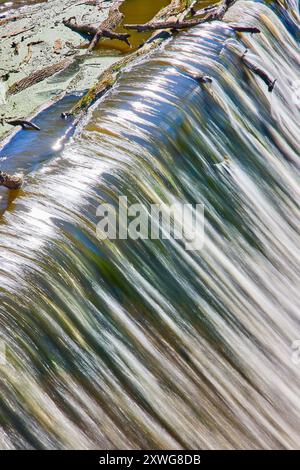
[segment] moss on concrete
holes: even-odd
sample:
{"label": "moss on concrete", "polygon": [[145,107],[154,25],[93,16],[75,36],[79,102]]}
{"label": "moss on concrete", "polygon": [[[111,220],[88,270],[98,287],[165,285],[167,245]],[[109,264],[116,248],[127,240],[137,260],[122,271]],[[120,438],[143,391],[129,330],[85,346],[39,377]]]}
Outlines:
{"label": "moss on concrete", "polygon": [[[1,105],[0,118],[27,118],[34,114],[37,110],[53,100],[55,100],[67,91],[81,91],[90,87],[98,75],[119,59],[115,56],[107,57],[100,56],[92,57],[86,54],[86,49],[77,49],[84,40],[81,36],[65,27],[62,22],[64,18],[68,18],[74,16],[80,19],[84,16],[84,21],[98,24],[107,17],[108,8],[100,10],[98,6],[87,4],[83,4],[83,0],[51,0],[50,2],[24,7],[16,11],[11,15],[15,18],[1,25],[0,30],[0,101]],[[57,72],[55,65],[65,61],[67,62],[56,75],[51,74],[42,80],[33,81],[33,85],[28,88],[19,91],[17,83],[26,79],[36,72],[51,66]],[[3,137],[14,129],[6,124],[0,126],[0,137]],[[114,0],[105,2],[105,6],[111,6]],[[93,66],[89,66],[92,61]]]}

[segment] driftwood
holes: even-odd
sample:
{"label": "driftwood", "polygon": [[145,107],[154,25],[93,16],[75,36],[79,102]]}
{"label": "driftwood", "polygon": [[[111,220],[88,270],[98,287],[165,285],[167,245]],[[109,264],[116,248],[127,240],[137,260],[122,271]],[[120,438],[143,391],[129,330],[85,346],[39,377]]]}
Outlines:
{"label": "driftwood", "polygon": [[[201,18],[189,20],[168,20],[164,22],[162,21],[155,22],[151,21],[148,23],[143,25],[137,24],[125,24],[124,27],[131,30],[136,30],[139,32],[150,31],[154,31],[160,29],[169,29],[174,30],[185,29],[205,23],[210,22],[216,20],[222,20],[225,14],[228,9],[234,2],[234,0],[224,0],[220,5],[216,6],[212,6],[204,8],[198,11],[191,9],[192,16],[200,16],[207,15]],[[233,29],[237,32],[254,33],[260,33],[259,29],[255,27],[251,27],[240,25],[231,25],[232,29]]]}
{"label": "driftwood", "polygon": [[117,33],[113,31],[122,23],[124,16],[119,10],[119,6],[124,2],[121,1],[111,7],[108,14],[108,18],[101,23],[98,27],[88,24],[83,24],[77,23],[76,18],[71,18],[62,22],[67,27],[81,34],[88,36],[90,39],[90,43],[88,49],[90,51],[94,49],[97,45],[100,40],[104,38],[113,39],[117,39],[124,42],[130,46],[130,44],[128,40],[131,34]]}
{"label": "driftwood", "polygon": [[70,20],[64,20],[64,25],[74,31],[87,36],[91,37],[89,48],[90,51],[96,46],[100,39],[105,38],[113,39],[117,39],[125,42],[129,45],[128,39],[130,36],[130,34],[122,34],[116,33],[108,29],[104,29],[101,27],[97,28],[94,26],[86,24],[81,24]]}
{"label": "driftwood", "polygon": [[203,18],[187,20],[175,20],[169,19],[166,21],[157,21],[159,22],[151,21],[143,25],[139,24],[125,24],[124,27],[131,30],[136,30],[139,32],[150,31],[154,31],[160,29],[170,29],[174,30],[185,29],[199,25],[208,22],[216,20],[222,20],[227,10],[234,2],[234,0],[223,0],[221,4],[215,8],[207,10],[204,9],[204,13],[208,11],[207,15]]}
{"label": "driftwood", "polygon": [[177,21],[171,20],[155,22],[151,22],[146,24],[124,24],[124,28],[131,30],[137,30],[138,32],[155,31],[155,30],[168,29],[177,30],[182,29],[186,29],[203,23],[209,21],[208,16],[200,19],[189,20]]}
{"label": "driftwood", "polygon": [[247,50],[246,50],[242,57],[243,62],[253,73],[257,75],[265,82],[268,87],[268,91],[271,92],[273,91],[276,81],[276,79],[274,79],[270,78],[268,74],[263,70],[246,57],[245,56],[247,52]]}
{"label": "driftwood", "polygon": [[[110,89],[116,81],[121,70],[136,58],[147,53],[165,39],[160,34],[165,30],[174,31],[188,28],[208,22],[221,21],[229,8],[236,0],[222,0],[219,4],[196,11],[192,8],[196,4],[196,0],[171,0],[170,4],[159,12],[152,21],[143,25],[123,25],[128,29],[133,29],[139,31],[160,31],[152,36],[141,48],[110,67],[100,76],[98,81],[78,103],[74,106],[70,112],[62,113],[63,118],[84,112],[90,106],[92,102]],[[65,26],[88,37],[90,41],[88,51],[93,50],[102,38],[117,39],[128,43],[129,34],[119,34],[114,31],[122,22],[124,16],[119,12],[119,7],[123,0],[119,0],[109,9],[108,18],[97,27],[90,24],[78,24],[75,17],[63,21]],[[11,86],[7,92],[7,96],[13,95],[63,70],[73,63],[75,59],[65,59],[55,64],[41,69]],[[270,92],[273,90],[276,80],[272,80],[267,73],[248,59],[244,54],[242,58],[243,63],[255,74],[259,76],[267,85]],[[10,189],[19,189],[22,184],[22,177],[18,175],[12,176],[0,171],[0,184]],[[15,126],[19,125],[26,130],[40,130],[38,126],[28,121],[20,119],[10,120],[5,119],[6,123]],[[261,33],[258,28],[249,26],[228,24],[234,31],[245,33]],[[212,83],[212,78],[199,73],[190,73],[188,74],[200,84]],[[36,43],[30,43],[28,53],[25,59],[26,62],[31,59],[31,46]],[[189,20],[185,19],[190,12],[194,18]],[[19,34],[24,31],[15,32]]]}
{"label": "driftwood", "polygon": [[30,87],[59,72],[67,68],[73,63],[73,59],[64,59],[57,63],[50,66],[45,67],[33,73],[27,77],[17,82],[10,87],[7,92],[7,97],[14,95]]}
{"label": "driftwood", "polygon": [[18,175],[10,175],[4,172],[0,171],[0,186],[3,186],[9,189],[20,189],[21,185],[22,187],[23,180],[22,176]]}
{"label": "driftwood", "polygon": [[6,123],[12,126],[21,126],[23,130],[29,130],[40,131],[41,129],[36,125],[30,121],[26,120],[18,119],[14,119],[16,120],[5,120]]}
{"label": "driftwood", "polygon": [[92,37],[96,34],[97,30],[97,28],[91,25],[85,24],[81,24],[77,23],[76,18],[72,17],[71,18],[63,20],[63,24],[70,29],[81,34]]}
{"label": "driftwood", "polygon": [[124,41],[129,47],[130,45],[129,39],[130,35],[131,34],[127,34],[115,33],[111,30],[103,29],[100,27],[96,32],[91,42],[90,43],[88,50],[90,51],[94,49],[97,45],[100,39],[105,38],[113,39],[117,39],[121,41]]}

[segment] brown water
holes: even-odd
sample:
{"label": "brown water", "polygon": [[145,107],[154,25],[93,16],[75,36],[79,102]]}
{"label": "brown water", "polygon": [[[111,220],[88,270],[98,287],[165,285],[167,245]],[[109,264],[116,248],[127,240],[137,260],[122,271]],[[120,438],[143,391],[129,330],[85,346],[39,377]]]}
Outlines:
{"label": "brown water", "polygon": [[[170,4],[170,0],[154,0],[150,1],[132,0],[126,0],[123,5],[121,5],[120,10],[124,15],[124,19],[123,24],[143,24],[148,22],[155,17],[156,14],[163,8]],[[101,51],[113,50],[122,53],[129,53],[136,49],[146,41],[154,33],[150,32],[145,32],[129,31],[121,25],[117,30],[117,32],[124,33],[130,32],[131,36],[129,39],[131,46],[131,48],[121,41],[115,40],[107,40],[99,42],[98,50]],[[197,10],[207,7],[216,3],[218,3],[218,0],[199,0],[194,7]]]}
{"label": "brown water", "polygon": [[[169,0],[154,0],[150,1],[128,0],[120,7],[120,11],[124,14],[124,24],[143,24],[151,20],[159,11],[170,3]],[[116,40],[101,41],[99,45],[99,50],[113,49],[123,53],[130,52],[135,49],[136,49],[150,37],[151,33],[146,32],[142,33],[130,31],[131,36],[129,40],[132,47],[130,48],[123,42]],[[116,30],[121,33],[122,32],[128,33],[128,30],[127,30],[121,26]]]}

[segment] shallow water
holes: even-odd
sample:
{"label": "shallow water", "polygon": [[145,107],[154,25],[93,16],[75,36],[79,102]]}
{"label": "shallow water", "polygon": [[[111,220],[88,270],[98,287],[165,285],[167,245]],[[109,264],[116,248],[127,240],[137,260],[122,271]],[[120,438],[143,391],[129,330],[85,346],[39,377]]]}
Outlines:
{"label": "shallow water", "polygon": [[[49,107],[40,113],[31,121],[41,129],[41,131],[29,131],[21,130],[14,135],[9,142],[0,152],[1,171],[6,171],[21,174],[26,177],[29,172],[36,171],[42,167],[44,163],[49,161],[59,155],[64,147],[64,145],[71,136],[74,129],[73,124],[71,119],[65,120],[59,118],[60,114],[73,105],[78,99],[79,95],[68,95],[57,103]],[[12,202],[19,195],[20,191],[14,191],[8,192],[5,187],[0,187],[0,213],[2,214]]]}
{"label": "shallow water", "polygon": [[[0,314],[1,338],[6,346],[6,364],[0,367],[0,448],[298,448],[300,425],[300,387],[299,366],[293,362],[292,343],[300,338],[299,323],[300,240],[299,233],[299,104],[292,91],[299,72],[298,17],[252,2],[239,2],[232,10],[232,19],[261,27],[261,35],[239,36],[223,23],[208,24],[180,34],[153,55],[123,73],[118,85],[103,99],[99,101],[85,123],[63,150],[56,153],[34,150],[32,162],[18,150],[21,134],[0,153],[13,156],[5,161],[6,169],[17,169],[17,160],[27,174],[25,184],[2,217],[0,228]],[[205,204],[205,245],[201,251],[187,252],[180,240],[125,240],[99,241],[96,236],[97,206],[108,202],[116,205],[119,195],[126,195],[129,202],[158,203],[184,202]],[[242,65],[240,57],[247,46],[251,58],[278,81],[272,94],[268,93],[265,84]],[[199,85],[190,75],[197,70],[213,78],[212,84]],[[59,119],[52,118],[55,138],[59,138]]]}

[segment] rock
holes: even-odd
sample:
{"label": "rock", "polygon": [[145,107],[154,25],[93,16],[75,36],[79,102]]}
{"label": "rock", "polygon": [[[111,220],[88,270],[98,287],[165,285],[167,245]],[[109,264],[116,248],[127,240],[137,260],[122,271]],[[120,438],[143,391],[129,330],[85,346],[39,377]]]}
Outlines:
{"label": "rock", "polygon": [[23,182],[23,178],[22,175],[8,175],[8,174],[1,171],[0,172],[0,186],[3,186],[9,189],[20,189],[20,186],[21,188]]}

